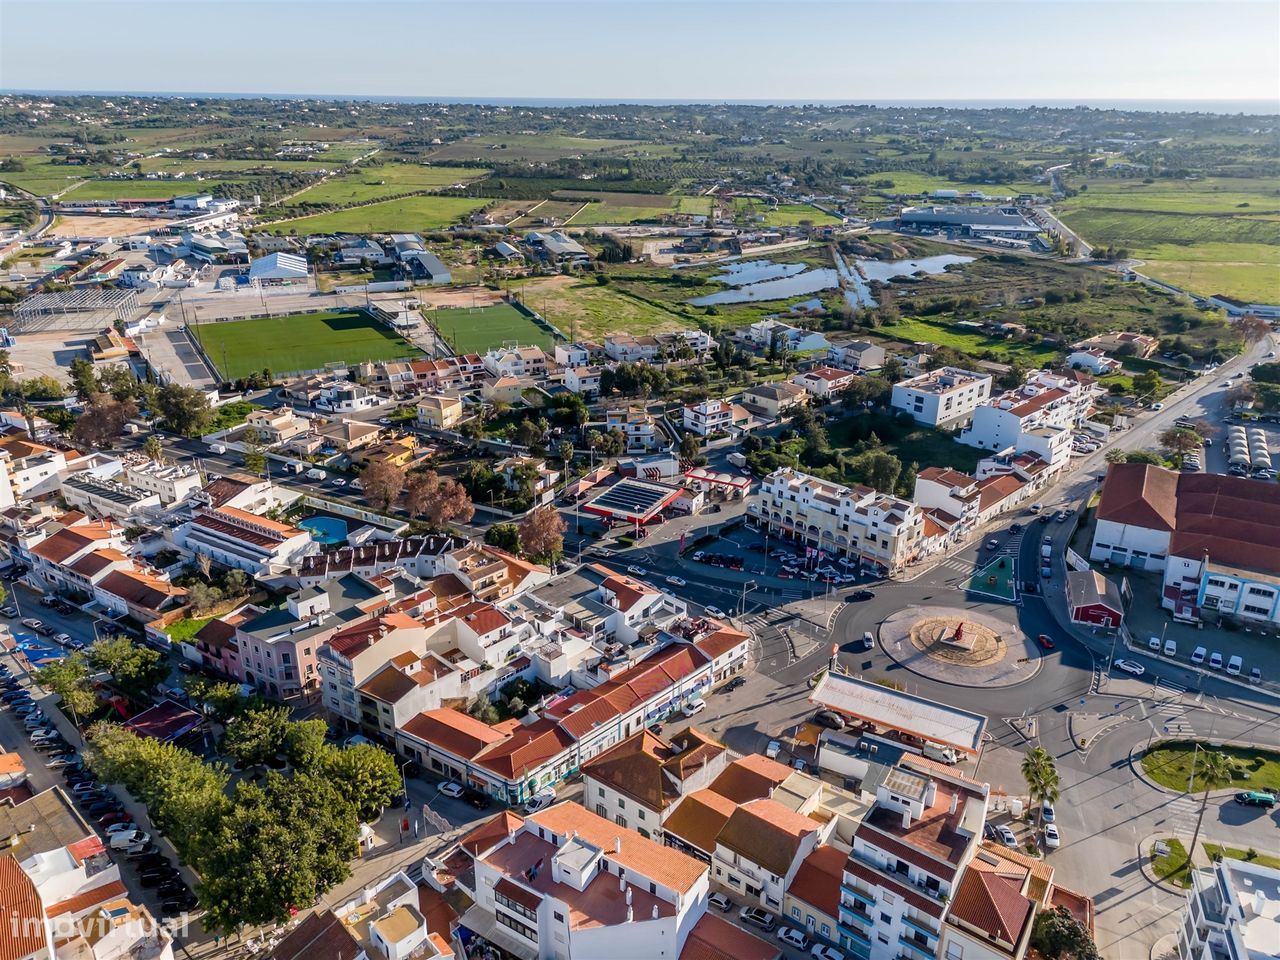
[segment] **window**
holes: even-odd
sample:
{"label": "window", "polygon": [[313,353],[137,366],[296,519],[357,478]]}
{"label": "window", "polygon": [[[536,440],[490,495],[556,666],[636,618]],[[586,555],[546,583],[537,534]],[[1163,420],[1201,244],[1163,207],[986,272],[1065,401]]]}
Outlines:
{"label": "window", "polygon": [[1269,608],[1246,604],[1242,607],[1244,612],[1260,616],[1266,616],[1270,613]]}
{"label": "window", "polygon": [[626,818],[620,814],[614,817],[616,823],[623,828],[627,828],[627,823]]}
{"label": "window", "polygon": [[889,914],[882,912],[880,915],[880,921],[886,925],[891,923],[892,919]]}
{"label": "window", "polygon": [[625,810],[625,800],[619,797],[618,802],[618,806],[619,810]]}
{"label": "window", "polygon": [[645,810],[642,808],[638,808],[637,813],[638,820],[643,821],[645,820]]}
{"label": "window", "polygon": [[953,942],[949,942],[947,947],[946,960],[963,960],[963,948],[961,944]]}
{"label": "window", "polygon": [[656,895],[656,883],[650,881],[649,886],[649,893],[652,895]]}
{"label": "window", "polygon": [[791,916],[798,921],[801,917],[801,911],[799,907],[793,905],[791,909]]}
{"label": "window", "polygon": [[291,654],[286,652],[282,652],[281,661],[283,665],[290,665],[292,661]]}
{"label": "window", "polygon": [[598,787],[597,792],[598,797],[604,797],[605,792],[603,787]]}
{"label": "window", "polygon": [[[884,934],[877,934],[877,940],[883,944],[889,944],[889,938]],[[499,915],[499,919],[501,919],[501,915]]]}
{"label": "window", "polygon": [[560,912],[556,911],[552,913],[556,921],[560,923],[564,923],[564,916]]}
{"label": "window", "polygon": [[[515,919],[500,911],[495,911],[495,917],[496,921],[514,931],[532,942],[537,943],[537,934],[535,929]],[[496,898],[501,902],[504,898]]]}
{"label": "window", "polygon": [[1274,591],[1267,589],[1254,586],[1250,586],[1246,591],[1249,596],[1264,597],[1270,597]]}
{"label": "window", "polygon": [[821,923],[821,932],[824,937],[831,938],[831,930],[830,925],[826,923]]}

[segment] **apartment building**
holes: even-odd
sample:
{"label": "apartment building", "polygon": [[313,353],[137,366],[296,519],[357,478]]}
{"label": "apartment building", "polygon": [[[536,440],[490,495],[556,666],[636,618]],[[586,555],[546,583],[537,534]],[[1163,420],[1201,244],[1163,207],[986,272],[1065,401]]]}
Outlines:
{"label": "apartment building", "polygon": [[892,388],[891,405],[894,409],[909,413],[917,422],[934,427],[952,425],[967,418],[990,396],[993,379],[991,375],[952,367],[944,367],[905,379]]}
{"label": "apartment building", "polygon": [[318,645],[317,664],[321,678],[322,702],[330,714],[357,725],[361,718],[356,689],[389,661],[405,653],[424,653],[426,649],[427,628],[420,622],[402,612],[390,612],[340,628]]}
{"label": "apartment building", "polygon": [[454,429],[462,418],[464,406],[460,398],[452,396],[424,396],[417,403],[417,421],[420,425],[429,429],[444,430]]}
{"label": "apartment building", "polygon": [[925,772],[906,764],[893,767],[876,787],[874,804],[857,829],[850,857],[846,865],[839,921],[839,946],[862,960],[895,960],[903,956],[918,960],[933,960],[940,956],[939,946],[948,904],[955,896],[960,877],[981,842],[986,813],[989,787],[955,773]]}
{"label": "apartment building", "polygon": [[517,347],[509,349],[499,348],[489,351],[482,358],[484,369],[493,377],[537,378],[545,376],[547,372],[547,357],[542,348],[535,346]]}
{"label": "apartment building", "polygon": [[655,418],[642,407],[629,407],[606,411],[606,429],[610,430],[617,429],[623,433],[625,444],[625,452],[631,454],[649,452],[657,449],[664,444]]}
{"label": "apartment building", "polygon": [[[439,710],[444,703],[462,700],[471,692],[463,677],[468,671],[466,662],[449,662],[458,659],[449,649],[443,653],[430,650],[421,656],[411,650],[393,657],[356,688],[359,726],[361,732],[393,742],[398,730],[419,714]],[[429,642],[439,643],[442,631],[433,629]],[[482,673],[471,678],[488,676]]]}
{"label": "apartment building", "polygon": [[768,350],[776,343],[780,343],[788,353],[808,352],[828,349],[829,343],[821,332],[808,330],[791,325],[776,319],[765,318],[737,332],[743,339],[762,350]]}
{"label": "apartment building", "polygon": [[626,334],[619,334],[604,338],[604,356],[617,363],[655,362],[662,354],[662,347],[657,337],[649,335],[637,336]]}
{"label": "apartment building", "polygon": [[1060,375],[1043,370],[1028,372],[1026,381],[1019,387],[987,400],[975,409],[971,421],[959,435],[959,442],[987,450],[1000,451],[1012,448],[1019,453],[1029,448],[1031,435],[1061,438],[1057,444],[1049,444],[1050,463],[1063,464],[1069,456],[1069,431],[1083,424],[1092,410],[1094,388],[1092,379]]}
{"label": "apartment building", "polygon": [[876,344],[861,340],[854,340],[835,343],[828,349],[827,360],[830,365],[845,370],[871,371],[880,369],[884,366],[886,355],[884,348]]}
{"label": "apartment building", "polygon": [[251,412],[246,419],[246,427],[256,430],[263,442],[270,446],[283,445],[311,431],[311,421],[296,414],[292,407],[281,406],[276,408],[261,409]]}
{"label": "apartment building", "polygon": [[68,505],[95,517],[115,519],[126,523],[137,514],[161,508],[160,495],[111,479],[103,478],[88,472],[66,475],[61,480],[61,492]]}
{"label": "apartment building", "polygon": [[749,413],[740,406],[723,400],[708,400],[695,404],[686,404],[683,409],[683,425],[686,430],[703,437],[719,434],[727,434],[737,425],[744,423],[750,419]]}
{"label": "apartment building", "polygon": [[717,960],[731,955],[742,960],[774,960],[779,949],[705,911],[709,887],[707,866],[567,801],[522,818],[505,812],[472,832],[460,842],[474,868],[464,874],[474,906],[463,915],[460,922],[521,960],[652,960],[659,957]]}
{"label": "apartment building", "polygon": [[748,505],[748,514],[773,532],[834,556],[845,556],[892,571],[900,569],[917,555],[923,534],[923,513],[915,503],[880,493],[869,487],[850,487],[834,483],[788,468],[781,468],[762,480],[759,493]]}
{"label": "apartment building", "polygon": [[686,795],[710,786],[728,764],[729,756],[724,746],[691,726],[667,740],[647,729],[631,736],[583,764],[583,804],[599,816],[636,831],[646,838],[662,839],[662,824]]}
{"label": "apartment building", "polygon": [[1177,933],[1180,960],[1252,960],[1273,957],[1280,948],[1277,943],[1277,906],[1280,902],[1280,870],[1243,860],[1224,858],[1210,867],[1193,870],[1185,910]]}
{"label": "apartment building", "polygon": [[61,450],[25,438],[25,434],[0,437],[0,459],[4,464],[8,482],[0,492],[0,505],[9,506],[17,499],[27,499],[58,491],[60,484],[60,475],[68,466],[65,453]]}
{"label": "apartment building", "polygon": [[191,521],[183,525],[176,534],[181,546],[193,553],[206,556],[224,566],[243,570],[256,577],[286,572],[305,555],[315,552],[317,548],[308,531],[253,514],[236,506],[200,508]]}
{"label": "apartment building", "polygon": [[182,500],[201,489],[200,472],[192,466],[184,464],[168,464],[148,459],[126,460],[123,473],[125,481],[132,487],[157,494],[162,504],[169,505]]}
{"label": "apartment building", "polygon": [[800,386],[818,400],[828,402],[834,399],[838,393],[850,385],[858,378],[858,374],[846,370],[825,366],[819,366],[792,377],[791,383]]}
{"label": "apartment building", "polygon": [[[31,569],[26,578],[35,589],[70,590],[83,590],[113,569],[133,566],[124,553],[128,548],[123,529],[109,520],[90,521],[81,514],[67,516],[71,524],[54,530],[41,527],[19,544],[19,550],[14,552],[30,563]],[[86,560],[89,554],[102,553],[97,559]]]}

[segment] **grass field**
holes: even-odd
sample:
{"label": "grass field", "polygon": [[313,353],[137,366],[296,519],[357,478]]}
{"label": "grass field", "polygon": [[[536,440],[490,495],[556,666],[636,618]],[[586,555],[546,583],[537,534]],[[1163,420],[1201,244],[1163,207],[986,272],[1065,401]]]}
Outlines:
{"label": "grass field", "polygon": [[295,229],[299,234],[343,232],[352,233],[379,233],[412,232],[437,229],[453,224],[466,215],[490,202],[486,199],[422,195],[371,204],[367,206],[321,214],[267,225],[266,230],[275,233],[286,233]]}
{"label": "grass field", "polygon": [[[1215,752],[1225,754],[1234,766],[1231,779],[1225,782],[1214,782],[1208,786],[1214,789],[1236,786],[1247,789],[1259,789],[1263,787],[1280,788],[1280,752],[1229,746],[1213,748]],[[1195,752],[1193,743],[1188,741],[1162,743],[1142,755],[1141,761],[1145,774],[1162,786],[1179,791],[1186,790],[1192,770],[1192,757]],[[1202,764],[1197,764],[1192,792],[1203,790],[1206,786]],[[1247,771],[1250,775],[1249,780],[1244,780],[1242,775]]]}
{"label": "grass field", "polygon": [[51,164],[47,158],[28,156],[19,156],[14,158],[23,164],[25,170],[12,172],[0,171],[0,182],[5,182],[39,196],[47,196],[64,189],[78,180],[96,173],[96,169]]}
{"label": "grass field", "polygon": [[248,182],[239,178],[218,178],[199,181],[185,179],[179,180],[137,180],[127,179],[87,181],[64,195],[63,200],[112,200],[126,198],[151,199],[165,199],[200,192],[207,192],[216,184],[232,184]]}
{"label": "grass field", "polygon": [[709,215],[711,211],[711,197],[679,197],[661,194],[586,193],[576,194],[571,191],[559,191],[554,195],[557,200],[569,197],[585,199],[598,197],[599,201],[588,204],[572,221],[576,225],[615,223],[627,223],[655,219],[665,214],[677,213]]}
{"label": "grass field", "polygon": [[[1231,859],[1242,860],[1262,865],[1273,869],[1280,870],[1280,856],[1237,848],[1206,843],[1202,845],[1205,852],[1211,859],[1219,855]],[[1249,856],[1252,851],[1253,856]]]}
{"label": "grass field", "polygon": [[1162,856],[1155,856],[1153,840],[1151,853],[1152,857],[1152,868],[1157,878],[1183,888],[1189,887],[1190,881],[1189,872],[1191,867],[1186,849],[1181,841],[1173,838],[1165,838],[1164,842],[1168,848],[1168,853]]}
{"label": "grass field", "polygon": [[579,201],[564,201],[548,200],[541,203],[534,201],[504,201],[500,206],[506,209],[525,210],[528,214],[527,218],[522,218],[517,226],[529,226],[536,219],[551,219],[566,221],[574,216],[584,205]]}
{"label": "grass field", "polygon": [[513,306],[506,304],[497,304],[487,307],[450,309],[430,311],[428,316],[457,353],[485,352],[506,342],[515,341],[522,345],[537,345],[547,349],[552,345],[553,337]]}
{"label": "grass field", "polygon": [[[1048,186],[1027,181],[992,183],[976,183],[955,181],[907,170],[897,170],[879,173],[855,180],[855,186],[886,193],[917,194],[939,190],[976,191],[995,196],[1014,196],[1024,193],[1040,193],[1047,196]],[[893,187],[876,187],[872,185],[880,181],[893,181]]]}
{"label": "grass field", "polygon": [[636,141],[586,138],[551,134],[505,134],[472,137],[442,147],[431,154],[433,160],[454,160],[547,161],[571,156],[596,154],[604,152],[619,153],[642,149],[648,145]]}
{"label": "grass field", "polygon": [[[198,160],[182,157],[166,157],[147,157],[139,161],[144,173],[163,172],[184,172],[188,174],[211,171],[230,171],[235,172],[268,168],[284,172],[312,171],[340,166],[340,161],[287,160],[279,158],[257,159],[220,159]],[[130,163],[127,168],[132,169]]]}
{"label": "grass field", "polygon": [[788,226],[797,226],[806,220],[816,224],[838,223],[837,219],[811,206],[804,204],[781,204],[776,207],[771,207],[767,204],[750,198],[735,198],[735,211],[750,217],[761,216],[763,225],[775,227]]}
{"label": "grass field", "polygon": [[444,166],[430,166],[419,164],[388,163],[380,166],[367,167],[363,166],[353,172],[331,178],[291,198],[285,205],[325,204],[342,205],[363,202],[414,191],[439,189],[460,182],[469,182],[488,174],[486,170]]}
{"label": "grass field", "polygon": [[955,328],[947,324],[920,318],[904,317],[900,322],[882,327],[878,332],[896,338],[914,342],[926,342],[941,346],[948,346],[967,353],[976,354],[989,350],[1001,359],[1016,357],[1024,362],[1038,364],[1047,363],[1061,356],[1061,351],[1051,346],[1032,345]]}
{"label": "grass field", "polygon": [[886,450],[899,458],[905,466],[914,461],[922,465],[948,466],[964,472],[973,472],[984,453],[976,448],[957,443],[949,434],[920,425],[903,426],[895,417],[880,413],[849,415],[827,427],[831,447],[835,450],[851,450],[858,442],[868,440],[873,433],[882,442]]}
{"label": "grass field", "polygon": [[664,308],[591,281],[578,283],[535,283],[519,289],[527,304],[568,336],[588,337],[600,341],[607,335],[624,332],[640,335],[684,329],[692,325],[690,321]]}
{"label": "grass field", "polygon": [[330,363],[349,363],[421,356],[420,351],[360,311],[288,315],[277,317],[199,325],[192,327],[210,359],[225,379],[234,380],[267,367],[277,374],[319,369]]}
{"label": "grass field", "polygon": [[1197,180],[1158,180],[1149,184],[1137,179],[1097,179],[1084,184],[1088,189],[1062,203],[1062,219],[1090,243],[1123,246],[1147,264],[1143,271],[1202,295],[1224,293],[1254,302],[1280,302],[1280,183],[1273,179],[1220,177]]}

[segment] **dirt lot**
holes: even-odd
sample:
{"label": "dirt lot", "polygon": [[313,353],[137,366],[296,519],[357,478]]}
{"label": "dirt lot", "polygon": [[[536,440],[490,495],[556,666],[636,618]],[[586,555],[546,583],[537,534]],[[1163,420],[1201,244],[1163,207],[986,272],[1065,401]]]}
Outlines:
{"label": "dirt lot", "polygon": [[418,288],[412,294],[418,297],[426,308],[486,306],[502,302],[501,293],[481,286],[449,288]]}
{"label": "dirt lot", "polygon": [[160,218],[107,216],[61,215],[48,233],[47,237],[112,238],[120,238],[148,232],[153,229],[168,225],[172,221]]}
{"label": "dirt lot", "polygon": [[52,332],[17,335],[15,346],[8,350],[16,378],[25,379],[40,375],[50,375],[65,383],[71,360],[77,357],[88,357],[87,346],[92,339],[91,335],[81,333]]}

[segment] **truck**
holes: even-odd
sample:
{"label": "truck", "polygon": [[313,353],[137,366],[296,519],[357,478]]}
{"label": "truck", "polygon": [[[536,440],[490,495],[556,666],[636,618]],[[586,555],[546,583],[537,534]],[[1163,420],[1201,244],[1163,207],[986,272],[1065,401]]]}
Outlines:
{"label": "truck", "polygon": [[305,474],[306,478],[315,481],[323,481],[327,475],[324,470],[317,468],[309,468]]}
{"label": "truck", "polygon": [[732,465],[739,468],[745,468],[747,464],[745,455],[737,452],[728,454],[727,461]]}
{"label": "truck", "polygon": [[286,463],[284,468],[287,473],[296,474],[301,474],[306,469],[306,465],[300,461],[290,461]]}
{"label": "truck", "polygon": [[210,448],[213,453],[221,455],[227,453],[227,447],[221,443],[211,443]]}

